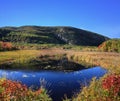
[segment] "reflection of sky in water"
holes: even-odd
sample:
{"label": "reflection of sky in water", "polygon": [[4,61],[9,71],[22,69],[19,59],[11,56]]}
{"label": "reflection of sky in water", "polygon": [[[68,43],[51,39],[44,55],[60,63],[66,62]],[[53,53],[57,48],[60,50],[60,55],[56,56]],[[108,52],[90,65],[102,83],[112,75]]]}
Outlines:
{"label": "reflection of sky in water", "polygon": [[[77,89],[80,89],[80,84],[85,85],[87,85],[87,83],[91,78],[96,76],[98,78],[105,74],[106,71],[103,69],[99,67],[97,67],[95,68],[87,69],[79,71],[70,72],[48,71],[32,71],[16,70],[0,70],[0,77],[7,77],[5,78],[9,79],[22,82],[22,83],[27,85],[30,86],[38,86],[39,88],[40,84],[41,83],[45,83],[45,87],[52,92],[50,93],[52,94],[54,99],[54,94],[57,95],[58,98],[62,96],[67,93],[67,95],[71,95],[71,92],[77,91]],[[43,81],[45,82],[42,82]]]}

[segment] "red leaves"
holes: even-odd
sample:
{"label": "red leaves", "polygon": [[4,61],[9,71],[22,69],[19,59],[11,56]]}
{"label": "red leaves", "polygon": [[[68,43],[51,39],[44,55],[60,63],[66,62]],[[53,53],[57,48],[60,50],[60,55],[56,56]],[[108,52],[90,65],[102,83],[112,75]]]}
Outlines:
{"label": "red leaves", "polygon": [[27,87],[26,86],[21,84],[21,83],[9,80],[4,80],[4,82],[0,84],[1,87],[4,88],[4,91],[0,93],[0,98],[6,98],[6,96],[10,96],[8,97],[12,96],[10,97],[13,98],[18,97],[16,98],[21,97],[24,95],[26,95],[27,91]]}
{"label": "red leaves", "polygon": [[102,85],[103,89],[109,90],[108,91],[113,93],[114,95],[118,95],[120,92],[120,75],[117,75],[113,74],[108,76],[103,80]]}
{"label": "red leaves", "polygon": [[36,97],[40,95],[42,93],[42,89],[41,88],[36,91],[33,91],[27,88],[27,86],[23,85],[19,82],[17,82],[9,80],[3,79],[5,80],[0,79],[0,101],[6,101],[15,100],[16,101],[21,99],[22,98],[27,98],[31,97],[32,94],[32,97]]}
{"label": "red leaves", "polygon": [[13,47],[11,43],[9,42],[4,42],[0,41],[0,50],[11,50]]}
{"label": "red leaves", "polygon": [[8,42],[3,42],[2,47],[6,49],[11,49],[12,48],[12,44]]}

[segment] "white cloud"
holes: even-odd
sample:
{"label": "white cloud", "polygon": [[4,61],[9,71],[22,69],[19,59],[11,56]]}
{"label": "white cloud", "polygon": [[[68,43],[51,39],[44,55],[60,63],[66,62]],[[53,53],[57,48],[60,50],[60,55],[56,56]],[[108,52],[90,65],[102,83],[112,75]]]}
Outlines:
{"label": "white cloud", "polygon": [[30,77],[28,75],[24,74],[23,73],[22,77],[25,78]]}

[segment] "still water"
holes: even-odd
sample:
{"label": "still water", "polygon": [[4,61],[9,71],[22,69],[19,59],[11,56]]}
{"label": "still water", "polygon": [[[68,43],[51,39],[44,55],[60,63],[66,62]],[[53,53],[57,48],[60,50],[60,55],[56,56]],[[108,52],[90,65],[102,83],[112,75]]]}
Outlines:
{"label": "still water", "polygon": [[34,90],[36,87],[40,87],[41,83],[49,92],[50,97],[51,96],[54,101],[61,101],[62,97],[63,99],[65,95],[69,98],[70,97],[74,94],[80,90],[81,86],[86,85],[88,85],[90,80],[94,77],[98,78],[104,75],[107,71],[104,69],[100,67],[93,67],[95,68],[86,69],[78,71],[71,72],[53,71],[44,71],[22,70],[6,70],[0,69],[0,77],[6,77],[8,79],[16,81],[20,81],[21,83],[25,84],[30,87],[33,87]]}

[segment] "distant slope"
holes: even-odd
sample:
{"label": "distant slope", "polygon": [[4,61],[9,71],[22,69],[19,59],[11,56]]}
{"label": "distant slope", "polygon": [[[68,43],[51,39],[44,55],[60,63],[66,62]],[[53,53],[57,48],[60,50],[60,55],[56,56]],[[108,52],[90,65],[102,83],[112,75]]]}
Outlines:
{"label": "distant slope", "polygon": [[106,37],[99,34],[84,30],[72,27],[49,27],[33,26],[22,26],[20,27],[4,27],[0,28],[0,40],[2,41],[6,41],[22,43],[30,43],[45,44],[71,44],[75,45],[92,46],[97,46],[101,44],[103,42],[109,39],[109,38]]}

